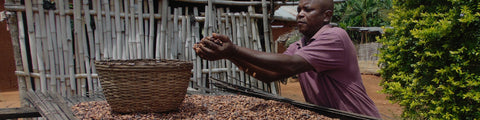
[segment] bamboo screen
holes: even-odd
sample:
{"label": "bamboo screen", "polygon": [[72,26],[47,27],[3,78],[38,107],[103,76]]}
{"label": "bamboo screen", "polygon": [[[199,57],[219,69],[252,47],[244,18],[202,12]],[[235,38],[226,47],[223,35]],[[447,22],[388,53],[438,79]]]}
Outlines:
{"label": "bamboo screen", "polygon": [[[267,17],[267,1],[240,2],[245,9],[244,11],[237,11],[227,7],[233,5],[225,4],[221,7],[215,7],[219,0],[215,3],[210,0],[198,4],[202,7],[175,5],[180,7],[172,7],[168,0],[159,1],[149,0],[55,0],[48,1],[40,0],[7,0],[5,5],[6,9],[12,12],[9,25],[15,42],[17,69],[16,73],[18,77],[20,90],[55,91],[64,96],[80,95],[84,96],[101,92],[101,87],[93,61],[109,59],[176,59],[192,61],[194,65],[192,80],[189,87],[198,88],[204,88],[200,91],[215,89],[210,84],[209,77],[218,78],[227,82],[252,88],[256,88],[272,92],[276,91],[275,85],[262,83],[238,70],[236,66],[227,60],[212,61],[203,60],[195,56],[191,46],[203,37],[215,32],[228,35],[235,44],[257,50],[272,52],[271,33]],[[188,0],[177,0],[182,2],[188,3]],[[262,10],[254,10],[260,6]]]}

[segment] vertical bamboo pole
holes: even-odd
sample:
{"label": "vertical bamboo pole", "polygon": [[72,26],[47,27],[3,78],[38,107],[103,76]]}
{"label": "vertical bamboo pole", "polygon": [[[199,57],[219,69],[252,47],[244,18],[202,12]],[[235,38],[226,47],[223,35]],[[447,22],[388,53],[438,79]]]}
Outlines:
{"label": "vertical bamboo pole", "polygon": [[95,56],[96,60],[100,60],[103,56],[104,49],[103,43],[104,39],[102,31],[103,31],[103,25],[101,11],[101,0],[96,0],[96,2],[93,2],[93,4],[95,11],[97,14],[95,17],[95,27],[96,29],[94,30],[95,34]]}
{"label": "vertical bamboo pole", "polygon": [[142,0],[137,0],[137,12],[138,18],[137,23],[138,21],[137,38],[137,59],[141,59],[144,58],[145,55],[143,54],[145,53],[144,46],[144,42],[143,21],[143,11],[142,13],[143,7]]}
{"label": "vertical bamboo pole", "polygon": [[[250,49],[252,48],[250,44],[250,38],[249,36],[251,35],[250,31],[248,27],[249,27],[248,25],[250,21],[245,12],[241,12],[241,18],[243,22],[241,22],[242,26],[243,26],[244,36],[243,35],[244,44],[246,48],[250,48]],[[247,74],[245,74],[245,80],[246,86],[245,86],[246,88],[248,84],[248,88],[251,88],[251,85],[252,77]]]}
{"label": "vertical bamboo pole", "polygon": [[125,58],[123,59],[131,59],[133,54],[133,50],[132,49],[133,47],[131,41],[132,40],[131,37],[132,36],[130,30],[131,32],[131,28],[132,29],[130,24],[129,3],[130,3],[129,0],[124,0],[124,12],[125,16],[124,20],[125,32],[124,30],[125,35],[124,39],[125,43],[125,51],[124,49]]}
{"label": "vertical bamboo pole", "polygon": [[[66,92],[65,85],[65,68],[63,50],[63,40],[61,29],[60,15],[54,15],[54,10],[50,10],[49,13],[51,20],[50,24],[53,24],[54,27],[52,28],[54,33],[52,33],[52,36],[55,36],[56,38],[53,43],[54,47],[55,61],[56,59],[55,65],[58,70],[57,74],[60,76],[60,80],[57,79],[56,81],[57,83],[56,88],[57,86],[57,92],[61,94],[61,95],[65,95],[65,90]],[[59,8],[58,5],[57,8]]]}
{"label": "vertical bamboo pole", "polygon": [[266,0],[262,0],[262,6],[263,22],[264,37],[266,52],[271,52],[270,43],[271,39],[270,41],[270,31],[269,26],[267,6]]}
{"label": "vertical bamboo pole", "polygon": [[[118,41],[117,38],[116,31],[116,27],[115,23],[116,19],[114,18],[115,16],[114,14],[113,18],[109,19],[111,20],[110,22],[111,24],[110,28],[111,26],[110,32],[111,30],[110,34],[112,42],[111,41],[112,46],[111,55],[111,59],[118,60],[120,57],[117,52],[119,51],[117,50],[121,48],[118,48],[117,43],[121,41]],[[112,6],[114,6],[113,4]]]}
{"label": "vertical bamboo pole", "polygon": [[187,6],[185,12],[186,30],[187,28],[186,35],[186,45],[187,43],[185,50],[187,54],[186,59],[187,61],[191,61],[194,65],[192,70],[193,75],[190,82],[189,83],[189,87],[193,88],[194,87],[196,83],[196,79],[195,78],[197,77],[195,71],[195,60],[194,58],[195,54],[193,49],[193,45],[195,44],[192,32],[193,26],[190,20],[191,19],[189,15],[189,9]]}
{"label": "vertical bamboo pole", "polygon": [[[92,65],[92,73],[97,73],[96,70],[93,60],[97,60],[95,61],[101,60],[102,54],[102,49],[103,47],[101,43],[102,43],[103,39],[104,38],[102,33],[103,29],[102,30],[103,27],[100,22],[102,17],[101,14],[100,15],[98,14],[101,13],[101,7],[100,0],[97,0],[97,2],[93,2],[93,1],[89,4],[91,4],[94,11],[97,12],[97,16],[94,16],[95,29],[93,30],[94,34],[94,36],[93,40],[90,40],[90,56],[96,56],[92,58],[90,62],[90,65]],[[94,89],[94,91],[99,91],[101,85],[100,84],[98,77],[93,79]]]}
{"label": "vertical bamboo pole", "polygon": [[[83,43],[85,65],[86,67],[87,74],[88,88],[89,94],[93,94],[93,86],[94,86],[92,77],[91,76],[91,70],[93,70],[89,68],[94,68],[94,65],[89,61],[93,59],[90,58],[91,53],[93,53],[93,49],[89,50],[87,45],[89,45],[89,43],[88,41],[93,41],[93,31],[90,25],[91,20],[90,17],[88,2],[88,0],[83,0],[83,7],[85,15],[85,19],[86,25],[82,25],[82,26],[86,26],[87,31],[88,42],[87,39],[85,37]],[[89,54],[90,52],[90,56]]]}
{"label": "vertical bamboo pole", "polygon": [[[156,55],[159,56],[162,58],[166,58],[167,54],[166,53],[166,45],[167,41],[166,34],[167,25],[168,15],[168,0],[162,0],[162,5],[161,3],[162,8],[161,15],[162,16],[161,23],[161,29],[160,27],[161,36],[160,34],[161,38],[159,42],[158,42],[160,46],[157,46],[157,50],[156,50],[159,54]],[[159,3],[160,5],[160,2]]]}
{"label": "vertical bamboo pole", "polygon": [[173,55],[174,59],[178,59],[179,52],[178,50],[179,46],[178,48],[178,42],[180,41],[179,39],[178,20],[178,16],[179,12],[178,8],[172,8],[174,9],[173,24],[173,32],[172,47],[172,51],[171,51]]}
{"label": "vertical bamboo pole", "polygon": [[213,19],[214,14],[212,10],[213,10],[213,1],[211,0],[207,0],[207,4],[208,4],[206,7],[206,8],[205,12],[206,10],[205,18],[209,18],[204,20],[209,22],[208,23],[207,25],[208,25],[207,31],[209,32],[205,32],[208,34],[204,36],[206,36],[211,35],[213,31],[214,27],[213,29],[214,24]]}
{"label": "vertical bamboo pole", "polygon": [[[37,23],[35,28],[36,32],[37,42],[36,46],[37,50],[37,61],[39,66],[38,66],[40,74],[40,87],[42,92],[46,92],[47,90],[47,81],[48,81],[45,74],[46,71],[44,70],[46,69],[45,65],[44,56],[46,56],[44,52],[44,51],[47,52],[46,48],[47,46],[43,44],[47,44],[46,39],[46,34],[45,17],[45,13],[42,6],[41,8],[38,8],[39,12],[36,16],[35,19]],[[43,0],[39,3],[37,4],[43,4]]]}
{"label": "vertical bamboo pole", "polygon": [[[240,16],[235,18],[236,19],[237,19],[236,25],[237,31],[237,44],[240,46],[245,47],[244,43],[243,34],[244,36],[243,32],[244,30],[242,24],[244,20],[242,18],[240,14],[241,13],[236,13],[234,14]],[[240,80],[239,81],[241,86],[245,86],[245,83],[246,79],[245,75],[243,71],[239,71]]]}
{"label": "vertical bamboo pole", "polygon": [[[226,8],[225,23],[225,35],[226,35],[230,38],[232,38],[231,29],[230,22],[229,18],[230,10],[229,8]],[[234,64],[230,61],[226,61],[227,69],[227,75],[226,79],[228,83],[233,83],[231,78],[230,80],[229,77],[229,76],[233,76],[232,64]]]}
{"label": "vertical bamboo pole", "polygon": [[[220,34],[225,35],[225,28],[224,23],[223,25],[221,18],[222,20],[223,9],[221,8],[217,8],[217,21],[218,29]],[[225,63],[226,65],[226,60],[224,59],[220,60],[219,59],[218,68],[226,68]],[[222,72],[220,73],[219,74],[219,78],[217,79],[224,80],[226,81],[226,76],[225,78],[226,72]]]}
{"label": "vertical bamboo pole", "polygon": [[39,14],[39,18],[37,21],[40,25],[40,32],[39,30],[40,35],[40,39],[41,44],[36,44],[40,46],[41,46],[42,50],[36,51],[41,53],[39,54],[42,54],[42,57],[39,59],[42,59],[43,73],[45,76],[45,82],[44,80],[41,84],[42,88],[42,92],[47,92],[45,91],[49,90],[49,82],[52,80],[48,78],[45,75],[50,73],[50,62],[48,48],[49,48],[48,43],[47,35],[49,30],[47,28],[46,22],[45,11],[43,8],[43,1],[41,0],[37,0],[36,2],[38,6]]}
{"label": "vertical bamboo pole", "polygon": [[[237,34],[236,19],[234,13],[228,13],[231,15],[231,19],[232,23],[231,21],[232,31],[232,36],[231,36],[233,43],[238,45],[237,40]],[[232,65],[232,76],[233,78],[237,78],[237,68],[233,63]],[[238,84],[237,81],[233,81],[232,80],[233,84],[237,85]]]}
{"label": "vertical bamboo pole", "polygon": [[[128,27],[126,23],[129,23],[127,22],[126,22],[128,18],[128,12],[127,14],[128,8],[128,4],[125,3],[129,3],[125,0],[122,1],[124,1],[122,5],[119,7],[119,11],[124,11],[122,12],[125,16],[125,17],[120,19],[120,26],[121,38],[122,44],[121,42],[122,49],[120,50],[122,54],[121,60],[126,60],[128,57],[128,53],[129,49],[128,44],[128,35],[127,37],[128,32],[126,32]],[[121,3],[120,1],[119,4]]]}
{"label": "vertical bamboo pole", "polygon": [[[161,42],[161,20],[156,20],[157,22],[157,26],[155,45],[155,50],[154,54],[155,52],[154,58],[156,59],[160,59],[162,54],[161,49],[163,44]],[[162,1],[160,1],[158,2],[158,6],[157,13],[161,15],[161,19],[164,19],[164,15],[163,17],[161,9],[162,7]]]}
{"label": "vertical bamboo pole", "polygon": [[[193,55],[193,58],[195,62],[194,67],[194,73],[195,71],[194,80],[195,80],[197,85],[199,86],[203,85],[201,84],[202,79],[202,75],[201,60],[195,55]],[[195,25],[193,30],[192,37],[193,38],[195,43],[200,42],[200,27],[198,22],[196,21],[195,20]],[[197,7],[194,7],[194,18],[198,16],[199,15]],[[204,92],[202,89],[201,92]]]}
{"label": "vertical bamboo pole", "polygon": [[[209,18],[204,20],[207,21],[208,21],[207,28],[205,32],[207,34],[203,36],[205,37],[211,35],[213,31],[213,25],[215,24],[213,18],[214,13],[213,13],[212,9],[213,11],[213,1],[211,0],[207,0],[207,4],[205,12],[206,10],[205,18]],[[212,76],[212,69],[214,62],[210,61],[207,61],[208,67],[209,72],[205,83],[205,88],[209,82],[210,84],[210,80],[207,78]]]}
{"label": "vertical bamboo pole", "polygon": [[116,50],[117,58],[115,59],[122,59],[122,52],[124,49],[122,43],[123,43],[122,34],[121,25],[120,20],[121,22],[120,15],[120,2],[122,1],[113,1],[114,3],[114,7],[115,15],[114,19],[115,21],[115,25],[113,25],[117,28],[115,29],[116,35],[115,34],[116,38],[115,40],[117,50]]}
{"label": "vertical bamboo pole", "polygon": [[[14,52],[16,71],[23,71],[28,74],[30,73],[28,69],[28,65],[26,53],[25,39],[23,26],[23,18],[22,13],[18,11],[18,12],[14,13],[10,15],[8,21],[7,21],[9,29],[11,35],[12,45]],[[26,94],[25,94],[27,90],[31,90],[27,87],[26,79],[29,79],[29,77],[19,76],[17,76],[18,87],[21,107],[25,107],[28,106],[27,102],[25,98]],[[8,4],[17,4],[10,0],[6,0],[5,3]]]}
{"label": "vertical bamboo pole", "polygon": [[[183,16],[182,14],[182,27],[180,36],[181,38],[181,43],[179,49],[179,51],[180,49],[182,54],[181,56],[181,60],[188,60],[188,55],[190,54],[188,54],[186,49],[190,48],[188,47],[187,34],[187,21],[188,21],[186,17],[187,15],[188,14],[184,14]],[[182,10],[181,7],[180,10]],[[180,12],[181,14],[183,13],[181,12]],[[186,10],[185,12],[187,12]]]}
{"label": "vertical bamboo pole", "polygon": [[132,52],[131,55],[132,55],[131,59],[135,58],[138,59],[140,55],[137,51],[141,49],[137,46],[138,41],[136,41],[137,36],[136,33],[136,28],[135,11],[135,7],[134,0],[130,0],[130,31],[131,33],[130,38],[132,49],[131,47]]}
{"label": "vertical bamboo pole", "polygon": [[147,40],[149,40],[148,44],[149,42],[149,47],[148,51],[150,52],[148,58],[151,59],[155,58],[154,56],[154,52],[155,54],[153,47],[154,49],[154,4],[153,0],[148,0],[149,10],[149,39]]}
{"label": "vertical bamboo pole", "polygon": [[[93,90],[93,80],[92,80],[90,59],[88,55],[88,46],[87,37],[85,33],[82,33],[83,37],[82,38],[81,44],[83,48],[83,56],[85,68],[87,76],[87,81],[86,83],[84,82],[81,84],[87,84],[88,86],[88,93],[85,94],[92,95],[94,91]],[[86,29],[84,24],[82,24],[82,31],[86,31],[84,30]]]}
{"label": "vertical bamboo pole", "polygon": [[[202,33],[203,35],[203,37],[205,37],[209,35],[209,29],[208,29],[210,22],[209,24],[210,20],[210,16],[209,18],[210,11],[208,5],[204,7],[205,11],[205,14],[204,29]],[[210,77],[211,73],[211,69],[209,68],[211,68],[210,61],[202,60],[202,72],[204,68],[207,69],[208,69],[208,74],[204,77],[202,78],[202,82],[201,86],[204,87],[208,86],[207,85],[208,77]],[[209,0],[208,0],[208,2],[212,2]]]}
{"label": "vertical bamboo pole", "polygon": [[[173,42],[174,38],[173,33],[173,29],[166,29],[168,30],[166,35],[167,39],[166,43],[166,47],[167,51],[166,49],[167,58],[170,59],[174,59],[173,53],[175,52],[173,50],[172,52],[172,47],[174,47]],[[167,28],[173,28],[173,19],[171,15],[168,15],[166,16],[168,21]],[[168,7],[167,12],[168,13],[170,14],[171,12],[171,7]]]}
{"label": "vertical bamboo pole", "polygon": [[[29,41],[30,50],[31,56],[33,73],[38,73],[38,64],[37,59],[36,44],[35,33],[34,24],[34,20],[32,6],[32,1],[30,0],[26,0],[23,2],[25,2],[27,26]],[[38,78],[34,78],[34,83],[32,87],[32,89],[35,85],[35,90],[36,90],[40,87],[37,87],[39,83],[39,79]]]}
{"label": "vertical bamboo pole", "polygon": [[50,60],[46,62],[50,62],[50,76],[49,87],[49,91],[57,92],[57,83],[56,74],[57,74],[56,70],[57,66],[59,66],[58,56],[55,54],[57,53],[55,49],[54,51],[54,47],[56,49],[57,40],[56,39],[56,33],[55,28],[56,30],[55,23],[55,19],[54,15],[53,10],[49,10],[48,12],[47,23],[47,29],[49,33],[48,35],[47,33],[48,49],[48,55]]}
{"label": "vertical bamboo pole", "polygon": [[[144,19],[142,16],[143,22],[142,20],[143,24],[143,29],[139,29],[144,31],[143,38],[145,39],[142,39],[144,44],[142,44],[144,49],[143,48],[144,54],[143,52],[144,56],[143,58],[145,58],[143,59],[147,58],[147,56],[149,57],[150,52],[149,50],[150,48],[149,41],[150,43],[149,38],[149,19]],[[147,2],[149,1],[145,0],[144,0],[141,5],[146,7],[141,7],[143,8],[143,12],[146,12],[141,14],[145,14],[148,10],[149,11],[147,6],[149,6]]]}
{"label": "vertical bamboo pole", "polygon": [[66,91],[65,96],[71,96],[75,93],[76,89],[74,86],[76,86],[75,81],[73,63],[73,50],[72,45],[71,28],[70,30],[71,25],[70,16],[65,14],[65,8],[69,6],[68,4],[64,4],[64,0],[58,0],[59,6],[60,16],[61,32],[63,44],[63,54],[65,55],[64,59],[66,67],[65,68],[66,73],[68,73],[69,77],[66,82]]}
{"label": "vertical bamboo pole", "polygon": [[34,29],[35,31],[36,44],[34,44],[36,50],[37,62],[37,72],[35,72],[40,74],[40,79],[39,81],[35,81],[35,91],[41,91],[43,92],[46,86],[45,81],[45,76],[43,76],[44,74],[43,59],[42,61],[43,56],[41,44],[41,40],[43,40],[40,38],[41,34],[40,30],[41,28],[39,23],[39,16],[40,15],[36,14],[34,15],[35,19],[34,19],[37,24],[35,24],[35,28],[37,29]]}
{"label": "vertical bamboo pole", "polygon": [[[246,24],[247,28],[246,28],[248,35],[247,39],[248,43],[248,44],[251,48],[251,49],[255,50],[257,49],[254,43],[254,34],[255,34],[252,29],[253,29],[252,25],[252,21],[254,21],[253,18],[251,18],[250,14],[253,12],[252,7],[254,6],[249,6],[248,8],[248,12],[246,14]],[[251,81],[250,80],[250,85],[253,85],[254,88],[257,88],[258,84],[257,80],[252,76],[249,76]]]}
{"label": "vertical bamboo pole", "polygon": [[[141,22],[145,23],[143,24],[143,28],[142,31],[144,31],[143,37],[144,39],[143,38],[144,43],[143,41],[144,44],[142,44],[144,49],[142,50],[144,51],[143,56],[144,54],[143,59],[147,59],[145,58],[150,57],[149,55],[150,53],[149,48],[150,50],[149,46],[150,48],[149,33],[149,20],[147,19],[145,19]],[[145,6],[144,8],[146,8]]]}
{"label": "vertical bamboo pole", "polygon": [[65,50],[63,45],[66,43],[65,39],[63,36],[63,34],[61,26],[62,23],[60,22],[62,18],[59,16],[57,16],[56,19],[57,23],[56,21],[57,39],[57,46],[58,52],[57,54],[59,58],[59,71],[60,79],[58,87],[59,89],[58,88],[59,93],[63,96],[66,96],[67,89],[66,88],[65,78],[66,74],[68,71],[68,69],[66,69],[66,63],[65,59],[67,56],[67,54],[64,54],[64,50]]}
{"label": "vertical bamboo pole", "polygon": [[[83,36],[82,25],[81,6],[80,1],[78,0],[79,1],[74,1],[73,5],[74,11],[74,35],[76,44],[76,48],[75,50],[77,54],[76,55],[78,59],[77,62],[77,66],[79,66],[80,67],[78,72],[76,72],[80,74],[83,73],[85,71],[85,67],[84,62],[85,59],[80,59],[82,58],[86,55],[84,55],[83,46],[83,40],[84,40]],[[77,81],[77,84],[79,84],[81,89],[81,92],[78,92],[83,96],[87,95],[86,94],[86,92],[85,79],[80,79],[80,82]]]}
{"label": "vertical bamboo pole", "polygon": [[191,61],[192,59],[193,54],[194,56],[193,51],[193,45],[194,43],[191,36],[192,34],[192,25],[190,19],[191,19],[189,15],[189,7],[186,7],[185,10],[185,14],[184,21],[186,21],[186,34],[185,32],[186,40],[185,38],[186,42],[186,46],[185,48],[186,56],[186,60],[187,60]]}
{"label": "vertical bamboo pole", "polygon": [[[110,5],[108,0],[103,0],[103,4],[105,12],[106,13],[108,14],[105,14],[105,27],[104,31],[105,39],[106,42],[105,43],[106,49],[104,54],[106,59],[112,59],[114,54],[113,55],[113,51],[115,51],[116,47],[114,50],[114,42],[112,38],[111,27],[112,29],[111,24],[110,7],[109,7]],[[117,57],[116,55],[115,57]]]}
{"label": "vertical bamboo pole", "polygon": [[68,61],[66,61],[65,47],[66,47],[65,31],[63,30],[66,29],[61,27],[65,25],[65,16],[64,9],[62,5],[59,5],[61,1],[63,4],[63,1],[57,0],[54,2],[59,3],[56,7],[57,7],[57,10],[59,10],[59,15],[56,16],[56,17],[57,45],[58,52],[57,54],[59,58],[59,75],[61,76],[60,79],[59,85],[58,85],[60,93],[62,96],[66,96],[67,90],[66,85],[66,81],[65,76],[67,75],[68,71],[66,65]]}

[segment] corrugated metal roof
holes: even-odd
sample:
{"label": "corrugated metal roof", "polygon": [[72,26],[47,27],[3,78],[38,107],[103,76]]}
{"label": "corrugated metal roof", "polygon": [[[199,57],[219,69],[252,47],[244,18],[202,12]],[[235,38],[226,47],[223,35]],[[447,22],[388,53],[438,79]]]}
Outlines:
{"label": "corrugated metal roof", "polygon": [[289,6],[282,6],[275,11],[274,13],[274,17],[279,17],[284,19],[291,20],[295,21],[296,20],[297,10],[297,5],[291,5],[293,6],[287,5]]}

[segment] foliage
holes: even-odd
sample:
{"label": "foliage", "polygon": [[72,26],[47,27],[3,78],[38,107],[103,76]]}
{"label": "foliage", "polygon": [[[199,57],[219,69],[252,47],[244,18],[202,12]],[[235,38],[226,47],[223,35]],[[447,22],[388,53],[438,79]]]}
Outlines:
{"label": "foliage", "polygon": [[392,0],[349,0],[345,2],[335,4],[335,10],[334,14],[333,21],[338,21],[340,26],[343,28],[350,26],[365,26],[363,27],[372,26],[385,26],[389,24],[387,14],[391,11],[392,5]]}
{"label": "foliage", "polygon": [[[372,27],[389,26],[389,17],[386,15],[392,11],[392,0],[347,0],[346,2],[336,3],[335,6],[334,14],[332,18],[332,22],[338,23],[338,26],[346,30],[348,30],[347,26],[348,27],[357,27],[361,26],[368,27]],[[359,39],[361,38],[361,34],[357,31],[347,31],[354,42],[359,43]],[[367,39],[373,39],[378,35],[370,34]]]}
{"label": "foliage", "polygon": [[393,0],[394,12],[389,15],[393,29],[387,29],[386,35],[377,40],[385,46],[381,50],[379,63],[382,67],[380,73],[384,79],[381,84],[383,88],[382,92],[389,94],[388,98],[394,102],[399,103],[404,109],[402,117],[409,119],[480,119],[480,0]]}

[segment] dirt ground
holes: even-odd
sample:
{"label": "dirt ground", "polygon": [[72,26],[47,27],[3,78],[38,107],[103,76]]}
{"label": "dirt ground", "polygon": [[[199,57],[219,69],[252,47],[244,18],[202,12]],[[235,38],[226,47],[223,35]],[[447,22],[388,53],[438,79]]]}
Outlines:
{"label": "dirt ground", "polygon": [[[374,102],[379,110],[380,113],[382,117],[382,119],[389,120],[395,120],[400,119],[401,111],[402,113],[402,108],[397,104],[393,104],[389,102],[386,98],[387,95],[379,92],[382,88],[379,84],[381,81],[381,77],[373,75],[362,75],[363,82],[369,96]],[[280,89],[281,87],[281,96],[289,98],[294,100],[299,101],[305,102],[304,97],[303,97],[299,83],[296,79],[289,79],[287,85],[285,85],[281,84]]]}

